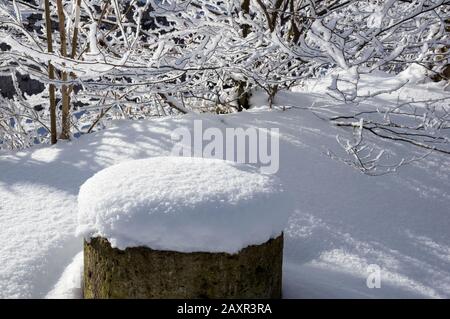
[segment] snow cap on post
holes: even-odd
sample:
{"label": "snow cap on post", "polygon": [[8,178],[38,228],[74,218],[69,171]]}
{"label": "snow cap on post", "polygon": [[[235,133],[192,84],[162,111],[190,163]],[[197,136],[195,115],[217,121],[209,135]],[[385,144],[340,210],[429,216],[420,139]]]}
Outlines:
{"label": "snow cap on post", "polygon": [[78,199],[79,209],[77,233],[84,236],[86,240],[96,237],[106,238],[113,248],[124,249],[128,247],[148,247],[152,249],[185,252],[217,252],[236,253],[247,246],[261,244],[281,234],[293,209],[287,193],[283,191],[279,179],[272,175],[264,175],[252,166],[214,159],[177,157],[157,157],[126,162],[105,169],[96,174],[81,187]]}

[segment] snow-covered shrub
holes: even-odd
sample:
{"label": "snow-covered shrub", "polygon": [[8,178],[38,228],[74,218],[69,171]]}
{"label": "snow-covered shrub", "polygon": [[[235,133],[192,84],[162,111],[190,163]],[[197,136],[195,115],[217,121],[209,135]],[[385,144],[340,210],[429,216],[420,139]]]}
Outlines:
{"label": "snow-covered shrub", "polygon": [[[344,70],[348,76],[337,75],[330,87],[334,96],[347,102],[357,102],[365,97],[358,94],[359,75],[381,69],[390,72],[400,72],[413,62],[426,68],[432,73],[440,72],[448,62],[448,0],[379,1],[375,0],[348,1],[238,0],[150,0],[102,1],[98,0],[16,1],[0,0],[0,39],[11,49],[1,52],[0,69],[2,75],[25,74],[47,86],[41,95],[31,97],[18,91],[14,102],[2,101],[1,114],[3,135],[12,140],[17,136],[32,135],[26,142],[2,143],[12,149],[49,141],[56,142],[57,137],[65,139],[103,127],[112,118],[137,118],[184,113],[192,111],[224,113],[238,111],[249,107],[250,94],[256,87],[267,92],[271,106],[279,90],[288,89],[306,79]],[[29,129],[24,129],[17,118],[30,120]],[[39,112],[34,109],[34,105],[43,105]]]}

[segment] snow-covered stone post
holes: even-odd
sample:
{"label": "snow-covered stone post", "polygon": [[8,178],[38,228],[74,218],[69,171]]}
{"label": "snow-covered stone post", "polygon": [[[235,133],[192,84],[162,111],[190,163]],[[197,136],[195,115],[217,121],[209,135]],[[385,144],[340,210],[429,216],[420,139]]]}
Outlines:
{"label": "snow-covered stone post", "polygon": [[84,298],[281,298],[282,280],[283,233],[291,208],[290,203],[277,178],[261,174],[254,167],[220,160],[178,157],[161,157],[122,163],[99,172],[81,187],[79,197],[79,221],[78,232],[84,235]]}

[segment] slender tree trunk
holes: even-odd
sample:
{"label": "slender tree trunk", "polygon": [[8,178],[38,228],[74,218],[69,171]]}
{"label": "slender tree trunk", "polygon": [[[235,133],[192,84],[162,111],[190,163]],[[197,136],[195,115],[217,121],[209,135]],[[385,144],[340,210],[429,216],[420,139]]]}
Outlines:
{"label": "slender tree trunk", "polygon": [[[61,89],[62,99],[62,109],[61,126],[61,130],[60,139],[70,139],[70,109],[69,90],[66,84],[63,84]],[[57,9],[58,13],[59,27],[61,47],[61,54],[63,57],[67,57],[67,45],[66,41],[65,18],[63,8],[62,0],[57,0]],[[62,71],[61,76],[63,82],[67,82],[68,78],[67,72]]]}
{"label": "slender tree trunk", "polygon": [[[446,80],[450,83],[450,64],[447,64],[443,69],[441,73],[442,78]],[[450,35],[450,18],[449,18],[445,20],[445,30],[448,35]],[[443,51],[444,51],[444,53],[448,52],[450,50],[450,46],[448,44]],[[444,57],[445,59],[445,54]]]}
{"label": "slender tree trunk", "polygon": [[297,25],[296,16],[295,0],[290,0],[289,7],[290,7],[291,17],[291,25],[290,30],[289,32],[291,41],[295,44],[297,44],[299,41],[301,35],[301,31],[299,29]]}
{"label": "slender tree trunk", "polygon": [[80,15],[81,0],[77,0],[76,4],[75,15],[75,19],[73,35],[72,40],[71,49],[71,53],[70,57],[73,59],[75,58],[77,46],[78,38],[78,34],[79,30],[78,30]]}
{"label": "slender tree trunk", "polygon": [[[244,81],[239,81],[238,84],[238,88],[237,92],[238,96],[238,111],[241,111],[245,109],[249,109],[250,107],[250,96],[249,92],[246,91],[247,83]],[[248,15],[250,12],[250,0],[242,0],[241,5],[241,9],[244,14]],[[250,32],[250,26],[246,24],[245,24],[243,25],[242,26],[242,35],[245,39],[246,38]]]}
{"label": "slender tree trunk", "polygon": [[[57,144],[57,132],[56,109],[55,84],[50,84],[49,86],[50,122],[51,144]],[[52,31],[50,11],[50,5],[49,0],[45,0],[45,18],[46,24],[47,44],[47,48],[49,53],[53,53],[52,35]],[[49,79],[54,81],[55,77],[55,73],[54,66],[49,61],[48,69]]]}
{"label": "slender tree trunk", "polygon": [[[75,59],[76,54],[77,50],[79,27],[80,12],[81,6],[81,0],[76,0],[75,16],[75,20],[74,25],[73,34],[71,42],[71,50],[70,57],[71,59]],[[71,97],[70,97],[73,91],[73,85],[70,85],[68,89],[67,90],[67,96],[69,108],[69,119],[70,117],[70,111]],[[76,78],[75,74],[71,72],[69,76],[73,79]],[[69,130],[70,128],[70,122],[69,124]]]}

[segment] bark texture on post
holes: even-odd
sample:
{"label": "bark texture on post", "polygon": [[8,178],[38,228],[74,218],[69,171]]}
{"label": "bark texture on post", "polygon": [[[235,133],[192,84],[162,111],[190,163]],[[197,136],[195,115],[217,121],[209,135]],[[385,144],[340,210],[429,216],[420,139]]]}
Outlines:
{"label": "bark texture on post", "polygon": [[129,248],[122,250],[112,248],[107,240],[103,238],[93,238],[90,243],[84,242],[84,298],[281,298],[283,241],[283,234],[260,245],[249,246],[236,254],[196,252],[192,253],[185,253],[170,251],[159,251],[144,247]]}

